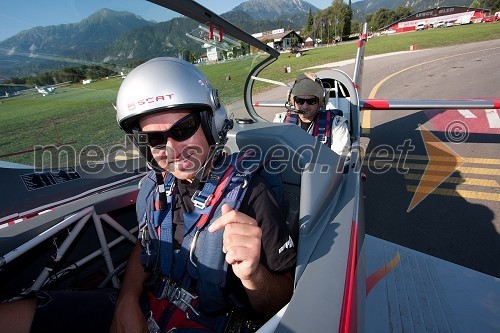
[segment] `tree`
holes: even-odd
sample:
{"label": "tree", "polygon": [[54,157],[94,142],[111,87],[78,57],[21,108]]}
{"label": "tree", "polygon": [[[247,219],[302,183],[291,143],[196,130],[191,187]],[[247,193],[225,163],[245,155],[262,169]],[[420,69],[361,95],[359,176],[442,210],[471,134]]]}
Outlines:
{"label": "tree", "polygon": [[307,25],[306,29],[308,30],[312,30],[313,28],[314,22],[314,18],[313,16],[311,7],[310,7],[308,16],[307,21]]}
{"label": "tree", "polygon": [[349,1],[348,5],[345,5],[344,24],[344,30],[343,32],[345,36],[349,37],[349,36],[351,33],[351,23],[353,14],[351,4],[351,0],[349,0]]}
{"label": "tree", "polygon": [[344,18],[345,14],[345,6],[342,0],[334,0],[331,7],[332,7],[332,12],[333,16],[334,32],[335,36],[340,36],[341,40],[343,35],[345,23],[346,23]]}
{"label": "tree", "polygon": [[396,15],[394,11],[389,9],[383,8],[381,8],[372,16],[370,22],[369,21],[369,26],[373,27],[374,30],[377,30],[387,26],[388,25],[396,21]]}
{"label": "tree", "polygon": [[304,36],[312,36],[314,32],[315,27],[314,26],[314,17],[312,13],[311,7],[310,6],[308,17],[306,22],[306,26],[301,29],[301,35]]}
{"label": "tree", "polygon": [[13,77],[12,79],[11,77],[11,82],[14,84],[25,84],[26,82],[26,78]]}
{"label": "tree", "polygon": [[197,63],[201,56],[200,52],[192,51],[191,50],[189,57],[189,62],[194,63],[192,64]]}
{"label": "tree", "polygon": [[371,22],[374,15],[373,13],[369,14],[366,14],[365,17],[365,22],[369,23],[370,25],[370,21]]}
{"label": "tree", "polygon": [[409,7],[400,6],[396,8],[395,13],[395,20],[399,20],[409,16],[413,13],[413,9],[410,7]]}
{"label": "tree", "polygon": [[241,55],[247,55],[245,54],[249,53],[249,48],[248,44],[245,43],[241,41],[240,42]]}
{"label": "tree", "polygon": [[[500,0],[485,0],[485,8],[489,8],[493,14],[498,11],[500,11]],[[477,8],[482,8],[480,7],[479,7]]]}
{"label": "tree", "polygon": [[473,8],[481,8],[482,6],[482,1],[480,0],[475,0],[471,3],[470,7]]}
{"label": "tree", "polygon": [[374,30],[378,30],[387,26],[397,21],[409,16],[413,14],[413,9],[410,7],[399,6],[394,10],[383,8],[379,9],[376,13],[372,14],[366,15],[366,20],[368,23],[370,28]]}
{"label": "tree", "polygon": [[352,20],[351,23],[350,29],[351,33],[361,33],[362,31],[362,25],[359,21],[355,20]]}

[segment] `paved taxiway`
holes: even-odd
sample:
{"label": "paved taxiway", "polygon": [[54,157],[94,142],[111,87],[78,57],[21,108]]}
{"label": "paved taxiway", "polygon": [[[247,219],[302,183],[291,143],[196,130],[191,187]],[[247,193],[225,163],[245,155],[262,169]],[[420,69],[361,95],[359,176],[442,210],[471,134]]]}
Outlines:
{"label": "paved taxiway", "polygon": [[[500,278],[500,160],[499,149],[500,137],[499,110],[430,110],[426,111],[373,111],[365,113],[364,126],[367,151],[364,170],[368,179],[365,183],[365,216],[367,233]],[[411,52],[373,59],[365,61],[362,98],[409,99],[452,99],[483,98],[500,99],[500,73],[498,65],[500,54],[500,40]],[[447,179],[445,174],[437,174],[436,189],[408,213],[409,206],[428,163],[427,153],[419,129],[421,124],[465,161]],[[381,159],[389,162],[376,165],[377,152],[388,156]],[[339,68],[352,75],[353,66],[349,64]],[[406,150],[406,159],[400,160],[401,152]]]}
{"label": "paved taxiway", "polygon": [[[500,140],[499,110],[428,110],[424,111],[364,111],[363,125],[365,134],[361,141],[366,144],[365,172],[368,180],[364,183],[366,233],[500,278],[500,157],[498,153]],[[500,53],[500,40],[423,50],[412,51],[365,58],[361,98],[412,99],[448,99],[489,98],[500,99],[500,72],[498,64]],[[463,159],[464,163],[449,176],[438,173],[433,192],[408,212],[410,204],[428,163],[428,157],[419,128],[420,124]],[[287,93],[287,87],[278,87],[254,97],[254,100],[284,100]],[[323,66],[342,70],[352,77],[354,68],[354,60],[349,60]],[[284,111],[274,108],[258,108],[258,113],[271,121],[274,113]],[[387,153],[381,165],[376,166],[376,152]],[[405,158],[403,165],[400,156],[403,150]],[[314,72],[323,68],[310,68]]]}

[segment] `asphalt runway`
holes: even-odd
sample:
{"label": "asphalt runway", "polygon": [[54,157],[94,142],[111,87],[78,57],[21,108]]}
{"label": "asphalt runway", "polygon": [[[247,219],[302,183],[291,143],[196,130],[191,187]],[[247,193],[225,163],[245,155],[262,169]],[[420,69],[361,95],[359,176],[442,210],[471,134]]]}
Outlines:
{"label": "asphalt runway", "polygon": [[[500,123],[499,110],[446,110],[396,111],[363,111],[363,141],[366,151],[363,172],[368,176],[364,186],[366,233],[498,278],[500,278]],[[365,58],[360,98],[425,100],[483,98],[500,100],[500,40],[431,49],[409,51],[386,55]],[[451,174],[438,174],[438,179],[431,193],[410,210],[410,204],[429,161],[420,129],[424,127],[465,162]],[[285,100],[288,88],[278,87],[254,96],[254,101],[265,100]],[[352,77],[354,69],[354,60],[323,65],[323,67],[340,69]],[[275,113],[285,111],[274,108],[257,108],[257,112],[264,118],[271,121]],[[232,105],[236,115],[245,114],[243,103]],[[316,72],[323,68],[311,68],[307,71]],[[369,40],[366,49],[370,47]]]}
{"label": "asphalt runway", "polygon": [[[365,233],[500,279],[500,119],[499,110],[485,110],[364,111],[362,142],[366,149],[363,170],[368,179],[364,182],[364,197]],[[500,100],[500,40],[424,50],[413,51],[369,59],[365,59],[361,98],[424,100],[483,98]],[[438,180],[430,194],[410,209],[410,205],[429,163],[429,159],[422,133],[429,131],[439,142],[464,162],[451,173],[436,173]],[[258,95],[254,100],[285,100],[287,88],[279,87]],[[342,64],[329,64],[325,67],[338,68],[352,77],[354,65],[347,61]],[[258,108],[259,115],[270,121],[275,113],[285,111],[274,108]],[[418,270],[415,274],[415,280],[421,279]],[[466,276],[466,270],[454,270]],[[496,309],[492,302],[487,307]]]}
{"label": "asphalt runway", "polygon": [[[499,151],[500,135],[499,110],[428,110],[424,111],[377,111],[365,112],[364,126],[366,149],[364,172],[368,178],[364,184],[366,233],[493,276],[500,277],[500,156]],[[489,98],[500,99],[500,40],[419,51],[415,51],[365,61],[361,98],[412,99],[444,99]],[[420,124],[464,160],[463,164],[441,183],[437,183],[434,191],[409,211],[409,205],[428,162],[427,154],[420,131]],[[338,68],[352,76],[353,65],[346,65]]]}

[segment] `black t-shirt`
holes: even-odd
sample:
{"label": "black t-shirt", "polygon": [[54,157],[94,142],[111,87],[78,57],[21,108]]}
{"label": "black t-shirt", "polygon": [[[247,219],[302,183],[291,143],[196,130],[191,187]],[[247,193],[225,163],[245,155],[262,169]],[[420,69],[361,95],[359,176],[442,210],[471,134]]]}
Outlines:
{"label": "black t-shirt", "polygon": [[[248,188],[242,201],[239,211],[255,219],[262,231],[262,235],[261,264],[272,272],[278,273],[291,271],[295,268],[296,260],[296,251],[295,247],[285,246],[292,242],[289,229],[286,223],[281,209],[274,195],[273,191],[264,179],[258,175],[254,175],[251,180]],[[180,247],[184,236],[184,228],[183,213],[194,211],[194,205],[191,199],[195,191],[202,188],[203,184],[200,184],[197,188],[188,182],[178,181],[177,185],[178,189],[173,215],[173,220],[175,231],[174,235],[175,243],[174,247]],[[234,275],[229,264],[227,283],[227,289],[232,293],[237,295],[240,300],[247,302],[247,297],[240,280]]]}
{"label": "black t-shirt", "polygon": [[300,118],[299,121],[301,128],[307,132],[308,131],[311,124],[311,122],[303,122]]}

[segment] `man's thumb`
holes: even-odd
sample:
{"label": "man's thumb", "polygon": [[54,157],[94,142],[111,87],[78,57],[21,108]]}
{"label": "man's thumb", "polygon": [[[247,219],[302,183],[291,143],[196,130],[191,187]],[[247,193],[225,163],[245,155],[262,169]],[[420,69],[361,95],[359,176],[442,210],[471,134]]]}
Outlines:
{"label": "man's thumb", "polygon": [[221,208],[222,215],[223,214],[225,214],[233,210],[231,206],[228,204],[224,204]]}

